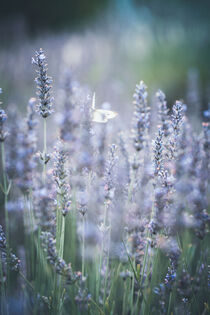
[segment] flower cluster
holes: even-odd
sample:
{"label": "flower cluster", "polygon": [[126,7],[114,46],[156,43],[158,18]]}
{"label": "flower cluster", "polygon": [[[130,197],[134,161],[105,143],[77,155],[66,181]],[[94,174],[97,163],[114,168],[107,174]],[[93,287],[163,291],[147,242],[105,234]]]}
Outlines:
{"label": "flower cluster", "polygon": [[37,143],[36,128],[37,122],[35,116],[35,104],[36,100],[34,98],[30,98],[28,105],[28,111],[26,121],[26,126],[20,134],[18,147],[17,149],[19,162],[22,161],[22,166],[19,171],[18,180],[18,185],[23,192],[28,192],[33,183],[33,173],[37,164],[35,155],[37,147]]}
{"label": "flower cluster", "polygon": [[80,113],[78,104],[79,94],[79,89],[80,91],[78,84],[74,81],[73,81],[71,73],[68,72],[65,76],[65,81],[64,79],[62,90],[63,94],[64,112],[63,114],[59,115],[59,117],[60,135],[61,139],[69,143],[69,142],[72,143],[71,150],[75,149],[74,148],[77,137],[77,132],[79,127]]}
{"label": "flower cluster", "polygon": [[111,200],[114,198],[115,190],[115,179],[114,168],[116,164],[117,159],[116,154],[117,146],[114,144],[113,143],[110,147],[108,159],[106,164],[104,180],[105,180],[105,184],[104,188],[105,192],[105,196],[106,200]]}
{"label": "flower cluster", "polygon": [[43,50],[40,47],[40,50],[35,52],[35,56],[36,57],[32,58],[32,63],[36,65],[38,69],[37,71],[38,75],[35,79],[35,81],[37,85],[37,93],[39,101],[37,112],[44,118],[47,118],[53,112],[52,107],[52,102],[53,100],[50,94],[52,79],[47,74],[47,70],[46,57]]}
{"label": "flower cluster", "polygon": [[86,285],[86,281],[87,279],[83,277],[83,278],[81,277],[78,282],[78,291],[76,296],[75,297],[75,301],[78,306],[79,310],[81,311],[85,309],[86,310],[87,310],[89,303],[91,299],[91,294],[89,293],[88,292]]}
{"label": "flower cluster", "polygon": [[70,187],[67,183],[67,177],[68,175],[66,169],[66,161],[67,157],[66,153],[64,149],[64,145],[62,141],[60,141],[55,149],[54,158],[54,171],[53,171],[55,182],[57,186],[58,204],[58,206],[64,216],[66,216],[69,211],[69,210],[71,203],[69,189],[70,191]]}
{"label": "flower cluster", "polygon": [[133,103],[135,107],[133,122],[133,128],[132,130],[134,142],[134,147],[136,151],[139,151],[143,149],[146,138],[146,133],[149,127],[150,112],[150,108],[147,103],[147,88],[143,81],[140,81],[139,85],[136,85],[136,87],[135,92],[133,96],[134,100]]}
{"label": "flower cluster", "polygon": [[[4,110],[2,109],[0,109],[0,142],[1,142],[5,141],[7,134],[7,133],[4,129],[4,125],[7,119],[7,116]],[[1,90],[0,88],[0,92],[1,94]],[[0,104],[1,106],[1,101]]]}
{"label": "flower cluster", "polygon": [[176,136],[178,135],[180,131],[180,127],[182,122],[183,114],[183,103],[180,101],[176,101],[174,105],[173,106],[172,111],[173,109],[172,118],[172,124],[173,130]]}
{"label": "flower cluster", "polygon": [[36,178],[34,179],[33,188],[33,193],[32,200],[34,211],[35,223],[32,228],[36,231],[40,226],[44,231],[46,230],[51,231],[53,234],[55,231],[55,223],[56,209],[55,198],[54,193],[55,189],[52,184],[50,180],[46,182],[45,186],[40,179],[41,178]]}
{"label": "flower cluster", "polygon": [[1,263],[6,265],[8,264],[11,269],[18,272],[20,268],[20,261],[16,256],[14,253],[13,254],[10,248],[9,250],[9,254],[8,251],[7,246],[7,242],[5,234],[1,225],[0,226],[0,245],[1,259]]}
{"label": "flower cluster", "polygon": [[41,236],[42,244],[43,248],[47,255],[47,258],[50,263],[58,274],[64,277],[65,281],[66,284],[69,285],[75,283],[81,276],[81,272],[75,273],[73,271],[70,263],[68,264],[61,258],[58,255],[56,248],[56,241],[53,237],[53,235],[49,232],[42,232]]}
{"label": "flower cluster", "polygon": [[163,158],[163,152],[162,154],[163,149],[162,142],[163,132],[161,128],[160,128],[158,132],[158,134],[155,141],[154,154],[154,167],[155,165],[154,175],[158,175],[161,171],[162,170]]}
{"label": "flower cluster", "polygon": [[168,114],[169,110],[167,107],[166,97],[164,93],[160,90],[158,90],[156,94],[156,95],[158,102],[158,111],[159,117],[161,124],[162,129],[164,133],[164,136],[167,137],[170,133],[170,123],[169,116]]}

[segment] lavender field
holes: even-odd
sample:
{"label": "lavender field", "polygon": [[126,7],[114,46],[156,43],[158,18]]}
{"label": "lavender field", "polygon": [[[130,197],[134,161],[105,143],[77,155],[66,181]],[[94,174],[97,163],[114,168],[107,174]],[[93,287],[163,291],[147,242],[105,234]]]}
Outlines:
{"label": "lavender field", "polygon": [[[121,32],[115,23],[112,30],[81,33],[40,36],[32,40],[20,39],[21,43],[0,49],[0,153],[1,157],[0,194],[0,314],[45,314],[164,315],[210,315],[210,236],[209,232],[210,214],[209,182],[210,156],[210,114],[207,69],[200,77],[197,68],[186,65],[187,76],[183,77],[181,63],[170,72],[170,59],[161,60],[159,55],[156,69],[157,43],[150,27],[145,24],[137,24],[136,28],[129,26],[126,33]],[[164,36],[159,52],[170,55],[173,48],[174,40],[163,48]],[[176,37],[177,48],[182,46],[187,32],[180,38]],[[159,90],[163,85],[171,95]],[[174,97],[176,91],[179,95]]]}

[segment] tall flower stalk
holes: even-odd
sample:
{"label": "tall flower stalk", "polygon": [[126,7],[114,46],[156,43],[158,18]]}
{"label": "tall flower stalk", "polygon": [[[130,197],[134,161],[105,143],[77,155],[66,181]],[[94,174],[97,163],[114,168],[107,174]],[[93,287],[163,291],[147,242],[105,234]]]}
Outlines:
{"label": "tall flower stalk", "polygon": [[[105,199],[104,204],[104,208],[103,221],[100,226],[100,228],[102,235],[102,241],[99,262],[99,271],[98,280],[97,295],[97,299],[99,299],[101,284],[102,262],[103,264],[105,245],[107,245],[107,255],[105,265],[105,269],[104,290],[104,295],[103,299],[105,300],[107,286],[107,282],[109,265],[109,252],[111,229],[111,222],[109,217],[110,215],[108,212],[111,206],[113,200],[115,196],[116,183],[115,182],[116,178],[115,177],[115,168],[117,160],[116,152],[117,148],[116,144],[112,144],[109,149],[106,165],[104,177],[104,195]],[[107,240],[107,244],[105,244],[105,240]]]}
{"label": "tall flower stalk", "polygon": [[[7,241],[6,243],[6,247],[7,259],[9,256],[9,221],[7,205],[8,201],[8,196],[10,191],[11,185],[11,181],[8,181],[8,180],[6,172],[5,155],[5,147],[4,143],[6,139],[7,135],[7,133],[5,130],[5,125],[4,125],[7,119],[7,115],[3,109],[0,109],[0,132],[1,152],[1,159],[2,163],[1,168],[2,166],[3,183],[0,184],[1,189],[4,195],[4,205],[5,217],[6,237]],[[7,278],[7,282],[9,285],[9,270],[7,267],[8,271]]]}
{"label": "tall flower stalk", "polygon": [[37,94],[39,102],[37,106],[37,111],[43,118],[44,119],[43,124],[44,122],[43,129],[43,141],[44,143],[43,147],[43,151],[40,156],[42,161],[43,161],[43,180],[45,183],[46,179],[46,165],[48,162],[50,158],[49,154],[47,152],[47,127],[46,118],[50,116],[53,112],[52,107],[52,103],[53,99],[50,92],[51,88],[52,78],[47,75],[47,68],[46,57],[41,47],[40,50],[35,52],[35,56],[36,57],[32,58],[32,63],[36,65],[37,66],[37,70],[36,71],[38,75],[35,79],[35,81],[37,85]]}
{"label": "tall flower stalk", "polygon": [[171,160],[175,159],[177,154],[179,142],[179,138],[181,129],[181,127],[183,120],[183,103],[180,101],[176,101],[172,108],[171,122],[172,130],[171,136],[170,139],[170,143],[168,147],[170,153],[169,157]]}
{"label": "tall flower stalk", "polygon": [[148,147],[148,134],[150,123],[150,108],[148,104],[148,99],[147,101],[148,96],[147,87],[143,81],[140,81],[140,83],[136,85],[135,92],[133,96],[134,111],[132,125],[132,130],[131,130],[133,141],[133,145],[135,152],[133,158],[132,167],[132,171],[130,185],[128,193],[128,200],[130,200],[132,196],[132,191],[134,191],[134,187],[136,183],[136,180],[140,164],[140,152],[144,151],[145,147]]}
{"label": "tall flower stalk", "polygon": [[85,220],[88,209],[87,189],[87,184],[84,179],[83,185],[80,188],[80,189],[79,193],[77,197],[78,207],[79,213],[81,214],[82,218],[82,257],[82,275],[84,278],[85,274]]}
{"label": "tall flower stalk", "polygon": [[55,149],[55,153],[54,172],[53,171],[55,181],[57,188],[57,206],[56,227],[57,225],[56,234],[56,244],[59,255],[62,259],[63,255],[64,248],[65,226],[65,218],[70,208],[71,203],[70,196],[70,188],[67,182],[68,172],[67,174],[66,167],[67,155],[64,148],[64,142],[60,141]]}

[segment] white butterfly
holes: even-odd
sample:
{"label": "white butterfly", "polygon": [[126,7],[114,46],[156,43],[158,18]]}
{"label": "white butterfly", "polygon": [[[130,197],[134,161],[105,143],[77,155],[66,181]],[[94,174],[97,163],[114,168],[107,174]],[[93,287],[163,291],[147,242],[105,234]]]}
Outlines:
{"label": "white butterfly", "polygon": [[95,122],[104,123],[108,122],[109,119],[111,119],[115,118],[118,114],[119,113],[110,110],[102,109],[96,109],[95,106],[95,93],[93,94],[92,103],[92,121]]}

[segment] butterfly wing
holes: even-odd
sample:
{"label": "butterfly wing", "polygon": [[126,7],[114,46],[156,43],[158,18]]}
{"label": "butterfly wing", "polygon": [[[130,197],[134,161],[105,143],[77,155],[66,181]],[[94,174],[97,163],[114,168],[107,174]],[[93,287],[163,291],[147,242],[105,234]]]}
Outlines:
{"label": "butterfly wing", "polygon": [[105,123],[108,121],[107,117],[102,113],[98,110],[95,110],[93,113],[92,121],[94,122]]}
{"label": "butterfly wing", "polygon": [[119,113],[110,110],[98,109],[96,111],[101,113],[101,115],[104,115],[107,119],[111,119],[115,118],[118,114]]}
{"label": "butterfly wing", "polygon": [[95,92],[93,93],[92,102],[92,110],[95,110],[95,102],[96,104]]}

